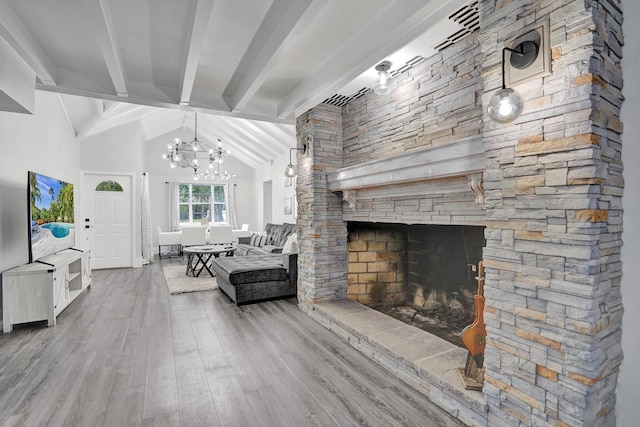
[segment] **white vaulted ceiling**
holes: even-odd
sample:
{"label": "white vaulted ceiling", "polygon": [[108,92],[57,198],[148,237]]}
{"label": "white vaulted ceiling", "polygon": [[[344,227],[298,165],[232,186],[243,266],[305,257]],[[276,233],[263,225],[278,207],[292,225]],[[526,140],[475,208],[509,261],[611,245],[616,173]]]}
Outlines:
{"label": "white vaulted ceiling", "polygon": [[58,92],[76,134],[83,138],[138,119],[148,140],[180,128],[193,130],[193,112],[198,111],[198,135],[206,141],[225,140],[254,168],[295,145],[295,117],[336,94],[347,96],[369,84],[375,65],[384,59],[393,58],[394,69],[417,55],[426,57],[435,52],[432,48],[462,27],[447,18],[468,1],[435,0],[44,0],[0,0],[0,35],[37,74],[36,89]]}

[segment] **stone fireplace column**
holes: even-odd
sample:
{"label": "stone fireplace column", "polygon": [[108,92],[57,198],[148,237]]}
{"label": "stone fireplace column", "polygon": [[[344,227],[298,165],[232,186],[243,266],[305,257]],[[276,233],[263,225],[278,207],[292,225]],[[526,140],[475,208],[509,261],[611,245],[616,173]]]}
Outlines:
{"label": "stone fireplace column", "polygon": [[307,311],[309,304],[347,298],[347,225],[342,218],[342,199],[328,189],[327,172],[342,167],[343,159],[342,121],[341,108],[324,104],[320,104],[297,118],[297,143],[300,148],[304,142],[308,144],[308,151],[305,155],[298,154],[298,172],[296,193],[298,201],[299,253],[298,296],[300,308]]}
{"label": "stone fireplace column", "polygon": [[485,59],[485,104],[500,85],[500,58],[505,39],[530,24],[549,20],[552,73],[514,87],[525,99],[524,113],[513,122],[500,125],[485,117],[484,143],[487,160],[485,179],[487,228],[484,254],[487,337],[484,393],[489,405],[488,426],[615,426],[615,391],[622,352],[620,343],[622,308],[620,290],[622,230],[621,194],[623,188],[619,113],[622,101],[621,50],[621,8],[619,0],[595,1],[578,0],[509,2],[489,0],[480,3],[482,27],[479,34]]}

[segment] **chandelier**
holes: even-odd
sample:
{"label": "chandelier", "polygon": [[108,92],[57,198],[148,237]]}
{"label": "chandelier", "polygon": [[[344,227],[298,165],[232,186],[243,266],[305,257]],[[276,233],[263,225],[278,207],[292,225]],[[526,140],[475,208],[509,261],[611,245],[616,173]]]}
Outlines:
{"label": "chandelier", "polygon": [[[198,140],[197,135],[197,113],[195,113],[194,134],[194,139],[189,142],[182,141],[180,138],[175,138],[172,143],[167,144],[167,151],[162,154],[162,158],[169,162],[170,168],[175,168],[178,166],[191,168],[194,172],[193,179],[197,181],[201,176],[206,177],[214,177],[224,175],[230,177],[223,179],[228,179],[233,176],[226,172],[220,175],[219,165],[224,162],[224,157],[230,155],[230,149],[224,149],[221,141],[219,138],[216,147],[212,147]],[[205,173],[198,172],[204,164],[208,164],[208,169]],[[217,171],[213,171],[217,163]]]}
{"label": "chandelier", "polygon": [[[215,179],[219,179],[223,181],[229,180],[231,178],[237,176],[234,174],[230,174],[228,171],[220,172],[220,162],[213,162],[217,164],[217,170],[213,171],[213,163],[209,163],[209,168],[201,175],[204,179],[208,179],[212,180]],[[199,179],[194,176],[194,181]]]}

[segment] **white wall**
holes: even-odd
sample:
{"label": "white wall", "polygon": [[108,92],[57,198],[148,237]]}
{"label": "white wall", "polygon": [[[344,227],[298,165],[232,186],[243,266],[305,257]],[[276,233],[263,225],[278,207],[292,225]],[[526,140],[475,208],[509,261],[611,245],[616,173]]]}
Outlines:
{"label": "white wall", "polygon": [[[296,194],[294,185],[285,188],[285,180],[284,171],[289,162],[289,152],[273,160],[273,164],[268,164],[261,167],[256,170],[256,177],[254,183],[254,188],[259,197],[258,206],[263,207],[262,193],[263,191],[263,182],[272,180],[272,199],[271,204],[273,208],[272,217],[272,223],[280,224],[285,223],[294,223],[297,221],[293,215],[284,215],[284,202],[285,198],[293,197],[294,203]],[[252,227],[252,230],[263,230],[265,225],[262,220],[263,217],[262,212],[259,216],[260,220],[256,227]],[[293,151],[293,164],[297,165],[296,155],[297,151]],[[296,141],[290,141],[293,147]]]}
{"label": "white wall", "polygon": [[625,98],[622,113],[622,120],[624,124],[622,159],[624,163],[624,172],[625,184],[623,200],[624,216],[623,246],[622,251],[623,273],[621,289],[624,307],[622,343],[624,358],[619,376],[617,412],[618,414],[617,425],[621,427],[630,427],[640,425],[640,408],[637,387],[640,382],[640,328],[640,308],[640,283],[637,265],[640,258],[640,170],[640,121],[637,116],[640,109],[640,83],[636,77],[640,68],[640,1],[623,1],[624,11],[624,21],[623,28],[625,44],[623,48],[623,70],[624,86],[623,91]]}
{"label": "white wall", "polygon": [[0,147],[2,154],[0,158],[0,272],[28,262],[27,174],[29,170],[66,181],[74,184],[75,216],[79,219],[80,181],[80,147],[70,126],[63,113],[56,94],[36,91],[35,114],[31,115],[6,112],[0,112]]}
{"label": "white wall", "polygon": [[81,168],[86,171],[133,173],[144,172],[145,162],[142,129],[139,122],[134,121],[82,140]]}

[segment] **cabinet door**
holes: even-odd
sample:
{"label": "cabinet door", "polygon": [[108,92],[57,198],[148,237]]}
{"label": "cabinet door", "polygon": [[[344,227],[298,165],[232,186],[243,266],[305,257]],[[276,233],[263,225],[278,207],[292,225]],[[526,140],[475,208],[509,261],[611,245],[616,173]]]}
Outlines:
{"label": "cabinet door", "polygon": [[53,292],[54,313],[56,316],[66,307],[68,303],[69,293],[69,283],[68,268],[66,267],[56,269],[53,274],[53,286],[54,294]]}
{"label": "cabinet door", "polygon": [[55,320],[53,310],[53,275],[51,272],[43,271],[39,274],[3,274],[3,282],[2,286],[3,296],[3,332],[10,332],[14,324],[36,321],[47,320],[49,325],[55,325]]}

